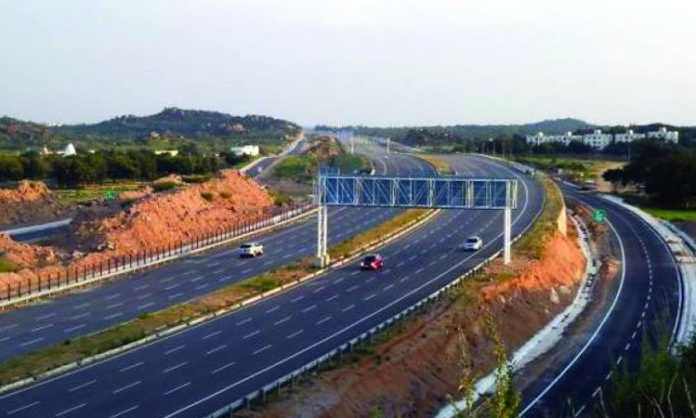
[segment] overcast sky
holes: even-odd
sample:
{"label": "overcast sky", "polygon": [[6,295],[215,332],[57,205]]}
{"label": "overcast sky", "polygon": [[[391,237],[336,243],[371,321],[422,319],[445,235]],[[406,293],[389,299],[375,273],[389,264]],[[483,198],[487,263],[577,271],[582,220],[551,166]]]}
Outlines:
{"label": "overcast sky", "polygon": [[50,123],[92,122],[123,114],[151,114],[166,106],[224,111],[234,114],[265,114],[308,124],[418,125],[468,123],[519,123],[559,117],[578,117],[594,123],[642,123],[656,121],[696,125],[696,3],[692,0],[417,0],[343,0],[325,1],[295,0],[0,0],[0,114]]}

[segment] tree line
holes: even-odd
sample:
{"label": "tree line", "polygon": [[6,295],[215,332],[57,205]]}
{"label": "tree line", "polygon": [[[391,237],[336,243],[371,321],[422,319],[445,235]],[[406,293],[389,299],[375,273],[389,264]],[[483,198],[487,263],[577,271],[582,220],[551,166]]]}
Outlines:
{"label": "tree line", "polygon": [[155,155],[151,150],[134,149],[132,150],[110,150],[91,152],[80,152],[73,156],[47,155],[45,156],[33,151],[18,155],[0,155],[0,181],[15,181],[23,179],[40,180],[54,180],[60,187],[75,187],[90,183],[100,183],[109,180],[145,180],[150,181],[169,174],[208,174],[243,161],[249,157],[228,153],[218,155],[208,155],[189,153],[172,156],[168,154]]}
{"label": "tree line", "polygon": [[631,184],[637,186],[644,191],[655,205],[670,208],[696,208],[696,149],[693,148],[645,140],[633,144],[630,163],[620,169],[609,170],[603,174],[604,179],[613,183],[625,185]]}

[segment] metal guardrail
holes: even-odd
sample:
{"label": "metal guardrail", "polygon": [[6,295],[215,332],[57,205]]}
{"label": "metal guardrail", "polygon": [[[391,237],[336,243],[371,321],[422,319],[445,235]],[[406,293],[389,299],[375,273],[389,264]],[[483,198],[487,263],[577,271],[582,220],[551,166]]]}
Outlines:
{"label": "metal guardrail", "polygon": [[258,219],[234,225],[230,228],[200,235],[195,237],[189,241],[115,257],[85,265],[58,267],[56,272],[26,278],[21,281],[0,285],[0,308],[24,302],[77,287],[162,264],[189,255],[204,251],[242,237],[268,228],[282,225],[314,209],[313,205],[309,204],[295,207],[279,213],[269,213]]}
{"label": "metal guardrail", "polygon": [[[487,265],[502,254],[504,250],[500,249],[480,263],[444,286],[405,309],[399,312],[386,320],[355,337],[349,341],[338,346],[315,359],[268,384],[242,397],[206,416],[206,418],[219,418],[227,415],[259,398],[265,399],[266,394],[275,389],[281,390],[282,385],[316,368],[326,361],[339,357],[344,353],[351,352],[354,347],[363,342],[369,340],[382,331],[396,322],[405,318],[424,306],[437,300],[469,276]],[[518,234],[512,239],[513,243],[520,239],[536,221],[541,213],[541,210],[531,222]]]}

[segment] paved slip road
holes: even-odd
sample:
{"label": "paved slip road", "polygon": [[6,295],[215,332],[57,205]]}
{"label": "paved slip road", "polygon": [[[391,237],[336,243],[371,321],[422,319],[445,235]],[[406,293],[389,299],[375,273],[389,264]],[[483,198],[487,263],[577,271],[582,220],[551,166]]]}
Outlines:
{"label": "paved slip road", "polygon": [[[154,311],[200,296],[218,288],[255,276],[263,272],[313,254],[316,248],[316,216],[298,224],[262,235],[253,239],[265,244],[266,254],[258,259],[239,259],[236,247],[222,247],[163,266],[154,270],[138,273],[131,277],[107,282],[63,296],[0,314],[0,361],[7,360],[19,355],[82,335],[95,332],[134,318],[141,314]],[[367,210],[352,208],[333,208],[329,216],[329,243],[334,244],[375,226],[396,214],[398,210],[376,208]],[[404,156],[390,156],[375,154],[375,160],[379,162],[380,172],[396,174],[421,174],[432,173],[432,167],[421,160]]]}
{"label": "paved slip road", "polygon": [[[354,265],[342,268],[255,304],[117,356],[4,395],[0,396],[0,415],[15,417],[199,417],[210,413],[283,376],[376,325],[453,280],[502,246],[502,214],[498,211],[449,211],[436,218],[426,227],[418,229],[381,249],[386,258],[386,267],[378,272],[362,272]],[[513,234],[519,233],[538,215],[543,204],[542,189],[536,181],[521,176],[524,187],[520,188],[520,208],[513,213]],[[461,174],[511,176],[512,172],[492,162],[475,157],[459,157],[455,165]],[[485,245],[481,252],[462,253],[457,246],[471,234],[482,235]]]}
{"label": "paved slip road", "polygon": [[624,254],[620,275],[608,297],[609,301],[591,329],[586,334],[567,336],[563,344],[575,344],[576,348],[570,359],[565,359],[559,364],[549,365],[549,370],[523,392],[523,417],[566,416],[579,416],[593,408],[593,401],[598,401],[600,392],[609,388],[613,368],[636,368],[646,332],[649,340],[654,341],[657,336],[673,335],[682,298],[678,272],[673,257],[660,237],[638,217],[631,212],[600,197],[563,186],[562,191],[567,199],[573,199],[591,207],[605,209],[615,239],[619,241]]}

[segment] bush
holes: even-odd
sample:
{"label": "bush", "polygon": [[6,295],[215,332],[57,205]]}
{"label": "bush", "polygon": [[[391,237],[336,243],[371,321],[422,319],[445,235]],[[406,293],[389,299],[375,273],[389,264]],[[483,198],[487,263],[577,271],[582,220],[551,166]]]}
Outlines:
{"label": "bush", "polygon": [[228,199],[232,197],[232,193],[225,191],[223,191],[219,193],[220,197],[224,199]]}
{"label": "bush", "polygon": [[187,176],[182,176],[182,180],[187,183],[203,183],[210,180],[213,177],[210,175],[185,175]]}
{"label": "bush", "polygon": [[15,272],[15,271],[19,270],[18,266],[8,260],[2,255],[0,255],[0,273],[9,272]]}
{"label": "bush", "polygon": [[202,193],[200,194],[202,198],[209,202],[211,202],[214,200],[215,196],[216,195],[212,192],[208,191],[204,192],[200,192]]}
{"label": "bush", "polygon": [[153,188],[155,192],[160,192],[173,189],[177,187],[178,187],[179,183],[172,181],[161,181],[153,184]]}

